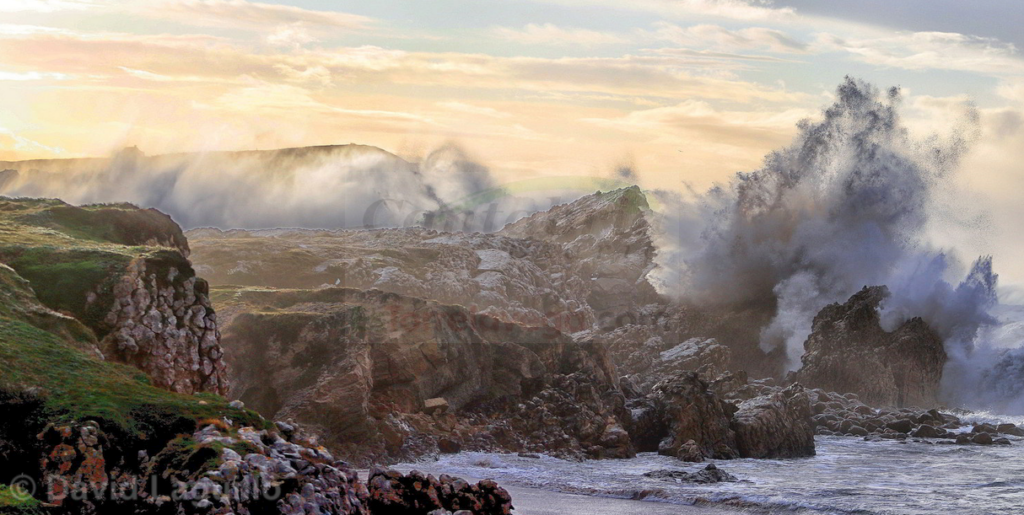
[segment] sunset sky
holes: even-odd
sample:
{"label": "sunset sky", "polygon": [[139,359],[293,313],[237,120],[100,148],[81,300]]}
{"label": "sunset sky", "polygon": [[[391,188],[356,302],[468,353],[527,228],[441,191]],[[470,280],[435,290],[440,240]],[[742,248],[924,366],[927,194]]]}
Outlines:
{"label": "sunset sky", "polygon": [[236,0],[0,0],[0,160],[103,155],[132,144],[148,154],[205,150],[260,149],[353,142],[374,145],[414,160],[442,143],[454,142],[500,176],[605,175],[618,166],[632,166],[646,187],[705,188],[739,171],[756,169],[766,152],[790,142],[798,120],[817,114],[846,74],[883,86],[903,87],[907,122],[920,137],[955,129],[969,101],[981,110],[982,133],[960,176],[951,216],[985,207],[990,217],[967,241],[962,233],[936,234],[976,252],[994,252],[1010,271],[1019,252],[1020,191],[1024,183],[1024,30],[1024,7],[1016,0],[975,2],[927,0],[839,2],[812,0],[394,0],[352,1],[300,0],[270,4]]}

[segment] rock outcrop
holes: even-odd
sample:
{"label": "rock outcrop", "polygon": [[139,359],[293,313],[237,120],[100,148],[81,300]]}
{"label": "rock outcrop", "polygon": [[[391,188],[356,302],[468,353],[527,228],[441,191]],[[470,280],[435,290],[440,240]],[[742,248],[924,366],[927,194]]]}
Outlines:
{"label": "rock outcrop", "polygon": [[564,332],[570,333],[592,328],[596,318],[586,299],[590,290],[589,279],[560,244],[488,234],[445,233],[423,228],[398,229],[315,231],[311,230],[221,231],[214,229],[198,229],[187,232],[196,269],[215,286],[224,285],[310,289],[332,286],[369,290],[373,289],[467,307],[472,312],[490,315],[500,320],[533,326],[551,325]]}
{"label": "rock outcrop", "polygon": [[78,320],[88,328],[106,358],[133,365],[148,374],[157,386],[181,393],[209,392],[227,393],[227,377],[220,347],[216,315],[209,301],[207,283],[196,276],[187,258],[190,249],[180,228],[164,214],[127,205],[113,205],[74,207],[55,200],[11,199],[0,200],[0,209],[4,214],[3,237],[0,241],[0,259],[28,281],[39,301],[50,309]]}
{"label": "rock outcrop", "polygon": [[[270,291],[231,289],[221,313],[226,326],[224,343],[233,373],[233,395],[274,418],[292,418],[318,431],[344,455],[360,462],[389,458],[411,458],[440,451],[440,447],[476,450],[542,451],[569,457],[628,457],[634,454],[623,421],[629,418],[614,368],[600,346],[577,342],[552,327],[527,327],[470,312],[466,309],[385,292],[330,288],[315,290]],[[441,410],[426,403],[443,400]]]}
{"label": "rock outcrop", "polygon": [[607,192],[599,192],[530,216],[508,225],[499,232],[505,235],[560,243],[574,261],[579,263],[581,277],[589,282],[587,302],[605,325],[611,323],[622,314],[630,310],[658,300],[657,292],[647,279],[647,275],[654,267],[655,248],[650,235],[650,225],[645,215],[650,211],[646,197],[637,186]]}
{"label": "rock outcrop", "polygon": [[[631,435],[639,451],[651,451],[656,442],[658,452],[690,462],[700,462],[707,458],[723,459],[744,458],[787,458],[811,456],[815,454],[814,438],[815,424],[809,396],[801,385],[792,385],[787,388],[760,386],[760,393],[742,400],[732,397],[738,404],[724,399],[712,383],[704,382],[696,372],[679,372],[657,384],[650,395],[627,402],[632,414]],[[732,389],[732,393],[749,392],[759,386],[744,384],[743,388]],[[729,375],[720,379],[730,383],[747,382]]]}
{"label": "rock outcrop", "polygon": [[393,470],[374,467],[370,472],[367,484],[369,488],[368,506],[372,514],[405,515],[421,515],[435,513],[452,513],[471,515],[510,515],[513,508],[511,496],[492,480],[484,480],[475,484],[443,474],[439,478],[414,470],[405,475]]}
{"label": "rock outcrop", "polygon": [[809,395],[801,385],[794,384],[781,391],[742,402],[733,417],[731,426],[735,432],[737,449],[741,457],[748,458],[785,458],[811,456],[815,454],[814,436],[815,432]]}
{"label": "rock outcrop", "polygon": [[658,445],[659,454],[679,457],[695,462],[692,446],[696,447],[702,457],[729,459],[738,457],[735,431],[729,425],[735,406],[724,401],[710,391],[709,386],[694,372],[679,374],[664,380],[654,387],[653,399],[664,419],[667,434]]}
{"label": "rock outcrop", "polygon": [[[114,286],[109,297],[112,305],[101,327],[108,333],[100,343],[107,356],[145,371],[157,386],[181,393],[210,392],[226,394],[228,390],[226,366],[220,344],[217,318],[208,296],[208,287],[205,281],[195,277],[189,264],[179,253],[165,252],[154,256],[132,260]],[[104,297],[94,296],[91,302],[98,302]]]}
{"label": "rock outcrop", "polygon": [[81,425],[49,426],[37,436],[44,451],[40,464],[42,472],[39,494],[60,513],[99,514],[128,510],[132,513],[149,514],[172,512],[189,514],[256,513],[304,514],[309,512],[343,515],[368,515],[368,492],[353,470],[299,432],[283,433],[245,427],[233,428],[228,421],[218,421],[187,436],[181,436],[169,441],[152,456],[143,448],[132,454],[106,435],[95,422],[87,421]]}
{"label": "rock outcrop", "polygon": [[941,338],[920,318],[909,319],[893,332],[886,332],[880,324],[879,306],[889,294],[886,287],[869,287],[860,291],[843,304],[833,304],[826,307],[815,317],[811,334],[805,344],[805,353],[801,359],[802,365],[795,378],[800,383],[830,391],[855,393],[866,403],[877,406],[937,406],[936,396],[947,357]]}

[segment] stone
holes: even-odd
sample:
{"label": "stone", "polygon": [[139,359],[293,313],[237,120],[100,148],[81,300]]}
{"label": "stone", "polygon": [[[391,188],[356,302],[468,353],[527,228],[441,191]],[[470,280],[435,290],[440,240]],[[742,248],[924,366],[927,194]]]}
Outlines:
{"label": "stone", "polygon": [[864,288],[845,303],[828,305],[814,319],[811,333],[804,345],[806,352],[801,358],[802,365],[794,379],[807,385],[833,391],[849,392],[858,396],[847,395],[848,400],[858,399],[872,406],[924,406],[937,404],[937,392],[947,358],[941,338],[919,318],[910,319],[892,332],[883,331],[878,307],[890,294],[885,286]]}
{"label": "stone", "polygon": [[920,438],[938,438],[945,435],[945,431],[936,428],[927,424],[922,424],[909,435]]}
{"label": "stone", "polygon": [[667,479],[690,483],[706,484],[724,482],[734,482],[739,480],[736,477],[720,469],[714,464],[709,464],[705,468],[695,472],[689,472],[677,470],[660,470],[644,473],[645,477],[660,479]]}
{"label": "stone", "polygon": [[887,427],[896,431],[900,433],[905,433],[909,434],[914,428],[914,423],[908,419],[900,419],[886,424],[886,428]]}
{"label": "stone", "polygon": [[659,443],[658,450],[659,454],[679,457],[684,446],[688,447],[682,454],[692,457],[691,442],[698,448],[702,456],[723,459],[738,457],[735,432],[730,426],[730,414],[736,410],[734,406],[723,401],[710,391],[708,383],[704,382],[695,372],[677,374],[662,381],[654,387],[652,397],[661,408],[667,429],[667,436]]}
{"label": "stone", "polygon": [[431,398],[424,401],[423,411],[429,415],[443,413],[447,412],[450,406],[445,398]]}
{"label": "stone", "polygon": [[740,456],[746,458],[789,458],[815,455],[814,436],[814,424],[811,418],[811,410],[810,397],[802,385],[794,384],[779,392],[742,402],[734,416],[731,426],[735,432],[735,439]]}

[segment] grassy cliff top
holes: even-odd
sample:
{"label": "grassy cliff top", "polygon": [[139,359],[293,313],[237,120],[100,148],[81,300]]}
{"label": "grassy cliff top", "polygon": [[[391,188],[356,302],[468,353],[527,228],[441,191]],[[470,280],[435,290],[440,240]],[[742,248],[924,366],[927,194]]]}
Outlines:
{"label": "grassy cliff top", "polygon": [[132,259],[144,258],[154,265],[189,267],[181,229],[162,213],[121,204],[77,208],[56,200],[0,198],[0,408],[25,430],[39,432],[45,425],[95,420],[108,435],[137,442],[164,440],[179,433],[192,433],[200,420],[225,417],[244,424],[261,426],[266,423],[254,412],[229,408],[225,399],[214,395],[180,395],[151,386],[148,376],[134,368],[105,361],[96,353],[96,323],[109,309],[110,302],[87,302],[108,294]]}

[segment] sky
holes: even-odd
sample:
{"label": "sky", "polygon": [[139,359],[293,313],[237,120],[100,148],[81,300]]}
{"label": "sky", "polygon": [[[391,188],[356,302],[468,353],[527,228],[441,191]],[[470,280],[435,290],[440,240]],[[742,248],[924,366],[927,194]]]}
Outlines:
{"label": "sky", "polygon": [[606,176],[612,169],[631,167],[645,187],[700,190],[760,166],[766,153],[790,142],[799,120],[818,114],[847,74],[883,87],[901,86],[907,124],[922,138],[955,130],[969,102],[981,111],[981,134],[948,196],[947,218],[932,231],[938,244],[960,247],[965,254],[993,253],[1005,279],[1024,285],[1024,239],[1019,236],[1024,210],[1019,193],[1024,182],[1024,6],[1017,0],[868,0],[852,2],[813,0],[379,0],[296,0],[269,4],[242,0],[0,0],[0,160],[108,155],[125,146],[137,146],[147,154],[352,143],[373,145],[414,160],[443,144],[455,143],[502,178],[554,175]]}

